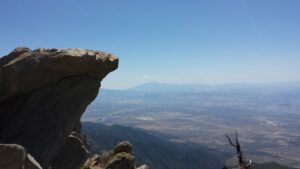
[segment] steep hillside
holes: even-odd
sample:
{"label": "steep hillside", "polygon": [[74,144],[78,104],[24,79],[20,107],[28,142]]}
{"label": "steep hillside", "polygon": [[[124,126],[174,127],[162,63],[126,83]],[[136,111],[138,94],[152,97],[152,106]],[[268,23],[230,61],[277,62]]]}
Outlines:
{"label": "steep hillside", "polygon": [[280,165],[281,164],[273,163],[265,163],[263,164],[254,164],[253,169],[295,169],[293,168],[292,168]]}
{"label": "steep hillside", "polygon": [[136,157],[137,164],[141,164],[145,163],[151,167],[149,168],[158,169],[219,169],[222,164],[220,158],[213,154],[209,149],[192,144],[182,143],[174,143],[167,140],[167,137],[161,134],[150,132],[144,130],[116,125],[112,126],[108,126],[98,123],[83,123],[83,130],[86,134],[90,143],[91,147],[91,151],[94,153],[98,153],[104,150],[108,150],[113,148],[118,142],[123,140],[127,140],[133,144],[134,148],[134,153]]}

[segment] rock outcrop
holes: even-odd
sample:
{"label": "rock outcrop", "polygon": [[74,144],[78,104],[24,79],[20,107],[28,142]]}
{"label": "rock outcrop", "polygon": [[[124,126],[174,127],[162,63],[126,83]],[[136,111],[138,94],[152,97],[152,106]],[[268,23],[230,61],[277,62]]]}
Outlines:
{"label": "rock outcrop", "polygon": [[0,144],[0,159],[1,157],[0,164],[0,168],[3,169],[41,169],[41,167],[30,154],[28,154],[25,148],[19,145],[11,144]]}
{"label": "rock outcrop", "polygon": [[[97,96],[101,80],[109,73],[118,68],[118,59],[110,54],[98,51],[77,49],[41,49],[31,50],[27,48],[18,48],[0,59],[0,142],[7,144],[18,144],[22,146],[40,163],[43,168],[47,168],[54,160],[60,152],[68,151],[69,147],[75,145],[65,145],[65,143],[69,144],[68,137],[72,130],[78,130],[78,123],[82,114],[86,108]],[[78,144],[72,141],[73,144]]]}
{"label": "rock outcrop", "polygon": [[121,142],[117,145],[115,146],[114,151],[115,154],[119,153],[124,152],[131,154],[133,153],[132,146],[128,141],[125,141]]}
{"label": "rock outcrop", "polygon": [[131,154],[124,152],[119,152],[121,153],[114,154],[108,162],[105,167],[105,169],[135,169],[134,160],[134,156]]}
{"label": "rock outcrop", "polygon": [[136,167],[135,160],[135,158],[133,154],[133,150],[132,146],[129,142],[125,141],[119,143],[119,144],[115,146],[114,150],[104,152],[100,155],[96,154],[87,160],[84,165],[81,169],[149,169],[148,165],[143,165],[139,167]]}

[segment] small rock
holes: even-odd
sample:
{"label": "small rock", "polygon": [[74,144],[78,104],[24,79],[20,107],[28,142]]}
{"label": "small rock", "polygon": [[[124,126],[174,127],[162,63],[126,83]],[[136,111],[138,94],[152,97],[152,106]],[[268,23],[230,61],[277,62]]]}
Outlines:
{"label": "small rock", "polygon": [[27,153],[26,149],[22,146],[15,144],[0,144],[0,168],[3,169],[42,169],[42,168],[39,164],[31,155]]}
{"label": "small rock", "polygon": [[131,154],[132,154],[132,149],[133,149],[131,144],[127,141],[123,141],[119,143],[118,144],[114,149],[114,153],[116,154],[118,153],[125,152]]}
{"label": "small rock", "polygon": [[1,156],[0,163],[0,168],[3,169],[20,169],[23,165],[26,158],[26,152],[25,148],[19,145],[13,144],[0,144],[0,158]]}

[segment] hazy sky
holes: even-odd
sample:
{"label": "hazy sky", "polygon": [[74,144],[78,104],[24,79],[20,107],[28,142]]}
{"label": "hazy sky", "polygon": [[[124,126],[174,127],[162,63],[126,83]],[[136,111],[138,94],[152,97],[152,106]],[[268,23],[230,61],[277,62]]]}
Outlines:
{"label": "hazy sky", "polygon": [[103,86],[107,88],[125,88],[148,82],[191,83],[217,84],[222,83],[251,82],[300,81],[300,0],[209,0],[205,1],[197,0],[1,0],[0,7],[0,55],[3,56],[17,46],[26,46],[31,48],[44,47],[71,48],[75,47],[102,50],[115,54],[120,58],[119,69],[107,77],[103,82]]}

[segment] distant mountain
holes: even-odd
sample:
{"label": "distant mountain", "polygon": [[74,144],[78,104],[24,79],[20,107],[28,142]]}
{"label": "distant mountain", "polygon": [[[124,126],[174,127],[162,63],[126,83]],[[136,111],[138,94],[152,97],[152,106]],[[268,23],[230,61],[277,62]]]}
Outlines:
{"label": "distant mountain", "polygon": [[134,148],[134,153],[136,157],[137,164],[146,164],[150,166],[150,168],[157,169],[220,169],[222,165],[221,159],[217,155],[212,153],[210,149],[189,143],[178,143],[170,142],[166,136],[162,134],[157,133],[129,127],[115,125],[113,126],[109,126],[98,123],[87,123],[83,123],[83,131],[87,133],[88,139],[91,145],[91,151],[94,153],[98,153],[104,150],[108,150],[113,148],[115,144],[120,141],[127,140],[133,144]]}
{"label": "distant mountain", "polygon": [[177,92],[191,92],[204,91],[209,89],[211,87],[207,85],[193,84],[177,84],[159,83],[146,83],[129,89],[130,90],[137,91],[154,92],[168,92],[172,91]]}
{"label": "distant mountain", "polygon": [[154,92],[185,92],[189,93],[206,92],[210,92],[214,91],[219,92],[226,92],[230,91],[241,92],[245,91],[249,92],[258,91],[272,91],[291,90],[295,90],[300,91],[300,82],[295,81],[297,82],[281,82],[266,84],[238,83],[215,85],[192,84],[179,84],[157,83],[147,83],[130,88],[129,90],[133,91]]}

